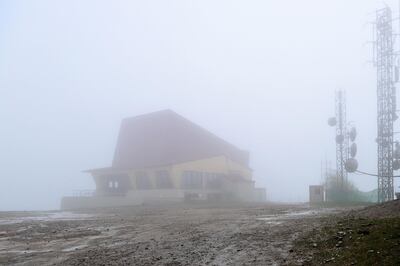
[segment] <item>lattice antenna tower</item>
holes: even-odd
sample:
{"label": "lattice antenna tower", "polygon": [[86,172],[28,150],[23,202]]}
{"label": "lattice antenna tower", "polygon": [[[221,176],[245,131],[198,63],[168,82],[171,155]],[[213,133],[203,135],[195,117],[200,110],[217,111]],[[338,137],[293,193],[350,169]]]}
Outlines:
{"label": "lattice antenna tower", "polygon": [[374,63],[377,73],[377,131],[378,173],[378,202],[384,202],[389,201],[394,199],[393,175],[393,168],[394,156],[393,152],[394,142],[394,122],[397,118],[396,111],[396,87],[395,87],[397,68],[395,65],[396,56],[394,48],[395,35],[393,31],[393,24],[392,12],[389,6],[376,11],[376,20],[374,32]]}
{"label": "lattice antenna tower", "polygon": [[349,144],[347,136],[348,136],[346,116],[346,96],[344,91],[338,90],[340,91],[336,91],[335,100],[336,125],[336,174],[339,187],[344,188],[344,184],[347,180],[348,176],[345,165],[348,159],[348,153]]}

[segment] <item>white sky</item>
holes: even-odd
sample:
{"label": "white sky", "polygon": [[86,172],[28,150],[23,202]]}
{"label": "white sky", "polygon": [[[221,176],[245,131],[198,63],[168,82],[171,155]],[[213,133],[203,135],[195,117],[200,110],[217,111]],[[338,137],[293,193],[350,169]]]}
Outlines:
{"label": "white sky", "polygon": [[[171,109],[236,145],[251,152],[251,163],[257,185],[267,188],[269,199],[277,201],[307,201],[308,185],[320,183],[320,163],[326,157],[334,163],[334,131],[327,126],[327,118],[334,114],[334,90],[341,88],[347,90],[349,120],[356,121],[359,133],[358,141],[360,170],[376,172],[376,93],[375,70],[367,61],[371,60],[372,47],[366,43],[372,40],[371,22],[374,18],[374,10],[383,5],[381,1],[367,0],[337,0],[333,1],[311,0],[189,1],[185,0],[167,1],[42,0],[32,1],[0,0],[0,206],[1,210],[57,209],[61,196],[70,194],[74,189],[94,188],[90,175],[80,172],[85,169],[110,166],[120,122],[122,118],[167,108]],[[351,179],[362,191],[376,188],[376,178],[351,175]],[[385,1],[397,10],[398,1]]]}

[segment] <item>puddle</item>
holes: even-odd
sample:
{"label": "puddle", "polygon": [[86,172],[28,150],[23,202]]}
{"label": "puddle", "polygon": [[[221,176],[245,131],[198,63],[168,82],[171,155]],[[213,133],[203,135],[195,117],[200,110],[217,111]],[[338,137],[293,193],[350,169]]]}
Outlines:
{"label": "puddle", "polygon": [[[273,221],[269,220],[268,222],[268,219],[266,223],[272,225],[278,225],[283,224],[283,221]],[[262,220],[266,221],[262,218],[258,219],[256,220]]]}
{"label": "puddle", "polygon": [[88,247],[88,245],[82,244],[84,245],[79,245],[63,249],[62,251],[65,252],[69,252],[74,251]]}
{"label": "puddle", "polygon": [[20,223],[32,221],[58,221],[79,220],[85,220],[94,217],[93,215],[76,213],[68,212],[55,212],[53,213],[42,213],[42,215],[34,216],[21,217],[11,218],[1,219],[0,217],[0,225],[3,225]]}
{"label": "puddle", "polygon": [[326,213],[330,213],[334,211],[335,210],[329,209],[320,209],[322,210],[317,210],[295,211],[288,211],[282,214],[271,215],[267,215],[260,217],[256,218],[256,220],[264,221],[268,224],[274,225],[278,225],[284,223],[284,221],[298,218],[299,217],[304,217],[316,215]]}
{"label": "puddle", "polygon": [[13,253],[20,254],[24,254],[41,253],[46,253],[54,251],[52,250],[7,250],[3,251],[4,250],[0,251],[0,254],[6,254]]}

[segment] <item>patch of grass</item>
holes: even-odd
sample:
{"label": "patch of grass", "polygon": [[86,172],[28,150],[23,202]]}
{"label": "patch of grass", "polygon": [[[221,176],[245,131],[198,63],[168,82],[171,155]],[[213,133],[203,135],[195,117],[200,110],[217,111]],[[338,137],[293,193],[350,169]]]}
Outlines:
{"label": "patch of grass", "polygon": [[363,218],[348,218],[346,219],[341,219],[336,223],[327,221],[326,225],[314,231],[298,241],[296,245],[298,253],[307,254],[312,254],[304,264],[309,265],[400,265],[400,218],[367,219]]}

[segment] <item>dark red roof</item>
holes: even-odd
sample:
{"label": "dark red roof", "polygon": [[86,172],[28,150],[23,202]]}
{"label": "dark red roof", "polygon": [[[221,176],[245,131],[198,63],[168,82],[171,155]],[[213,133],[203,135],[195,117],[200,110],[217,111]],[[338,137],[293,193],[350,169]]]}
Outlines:
{"label": "dark red roof", "polygon": [[243,165],[248,167],[249,159],[249,153],[239,149],[197,125],[170,110],[165,110],[125,119],[122,121],[112,166],[113,168],[132,169],[166,165],[208,158],[210,157],[223,155],[230,159]]}

